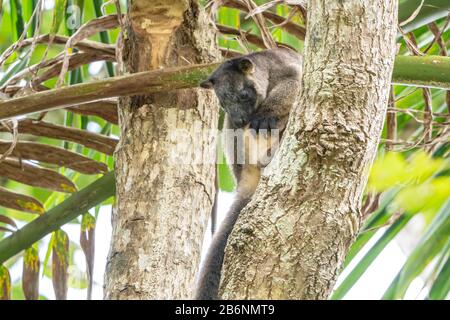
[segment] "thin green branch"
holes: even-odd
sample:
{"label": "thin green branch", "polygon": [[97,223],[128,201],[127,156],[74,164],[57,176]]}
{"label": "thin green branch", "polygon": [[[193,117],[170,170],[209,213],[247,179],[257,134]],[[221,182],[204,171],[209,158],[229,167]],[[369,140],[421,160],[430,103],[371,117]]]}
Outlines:
{"label": "thin green branch", "polygon": [[437,88],[450,90],[450,57],[436,56],[397,56],[395,63],[393,74],[393,82],[397,84],[401,84]]}
{"label": "thin green branch", "polygon": [[101,203],[110,197],[115,195],[115,186],[114,173],[113,171],[106,174],[82,190],[77,192],[60,204],[38,218],[29,223],[0,242],[0,265],[7,260],[17,254],[45,236],[65,224],[71,221],[80,215],[87,212],[91,208]]}

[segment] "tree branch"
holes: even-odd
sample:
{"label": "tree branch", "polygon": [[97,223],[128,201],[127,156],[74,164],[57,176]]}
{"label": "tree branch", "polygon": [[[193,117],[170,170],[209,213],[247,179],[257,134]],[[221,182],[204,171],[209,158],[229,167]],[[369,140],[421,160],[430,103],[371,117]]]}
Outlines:
{"label": "tree branch", "polygon": [[[144,72],[101,80],[37,93],[0,102],[0,120],[41,112],[107,98],[162,92],[172,90],[196,87],[200,81],[204,80],[218,65],[218,63],[200,65],[194,65]],[[450,57],[432,56],[411,57],[407,56],[398,56],[395,63],[393,78],[393,83],[437,88],[450,90]]]}
{"label": "tree branch", "polygon": [[0,103],[0,119],[5,119],[69,106],[107,98],[161,92],[177,89],[190,88],[198,86],[198,83],[203,80],[217,67],[217,63],[187,66],[185,67],[169,68],[161,70],[143,72],[101,80],[93,82],[75,85],[46,91],[5,101]]}
{"label": "tree branch", "polygon": [[101,203],[115,194],[115,188],[114,173],[113,171],[106,174],[82,190],[75,193],[69,198],[43,215],[29,223],[19,230],[0,242],[0,265],[4,262],[21,251],[27,248],[48,234],[74,219],[81,214],[85,213],[91,208]]}
{"label": "tree branch", "polygon": [[397,56],[395,62],[393,74],[393,82],[396,84],[400,84],[417,86],[446,89],[446,90],[450,90],[450,57],[436,56]]}

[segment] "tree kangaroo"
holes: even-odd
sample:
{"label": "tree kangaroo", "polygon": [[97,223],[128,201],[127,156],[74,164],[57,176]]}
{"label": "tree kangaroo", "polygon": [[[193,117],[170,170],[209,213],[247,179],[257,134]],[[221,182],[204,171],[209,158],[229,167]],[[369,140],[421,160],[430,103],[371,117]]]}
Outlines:
{"label": "tree kangaroo", "polygon": [[225,122],[225,140],[227,159],[230,164],[237,183],[235,200],[224,221],[214,236],[209,250],[198,278],[198,283],[195,295],[195,299],[217,299],[224,253],[228,238],[232,230],[240,212],[250,200],[258,184],[262,170],[270,161],[280,141],[275,137],[280,137],[285,128],[289,114],[299,90],[302,62],[302,57],[292,50],[281,48],[254,53],[226,61],[205,81],[200,84],[201,87],[214,90],[222,107],[226,113]]}

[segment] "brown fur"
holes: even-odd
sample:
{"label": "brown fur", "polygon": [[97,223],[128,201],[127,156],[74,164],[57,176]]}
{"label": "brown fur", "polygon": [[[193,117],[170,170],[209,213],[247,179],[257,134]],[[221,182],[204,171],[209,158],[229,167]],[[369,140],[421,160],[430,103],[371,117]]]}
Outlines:
{"label": "brown fur", "polygon": [[289,113],[297,97],[300,86],[301,64],[301,56],[288,49],[277,49],[264,51],[233,59],[222,64],[201,86],[205,88],[214,88],[222,107],[226,112],[225,124],[224,128],[233,132],[226,131],[224,136],[228,160],[232,168],[237,184],[235,201],[220,228],[214,237],[202,269],[199,276],[198,287],[195,295],[196,299],[217,299],[224,253],[228,237],[232,230],[240,212],[250,200],[259,182],[262,170],[270,161],[278,147],[279,141],[274,134],[273,129],[279,130],[279,139],[284,130],[288,119]]}

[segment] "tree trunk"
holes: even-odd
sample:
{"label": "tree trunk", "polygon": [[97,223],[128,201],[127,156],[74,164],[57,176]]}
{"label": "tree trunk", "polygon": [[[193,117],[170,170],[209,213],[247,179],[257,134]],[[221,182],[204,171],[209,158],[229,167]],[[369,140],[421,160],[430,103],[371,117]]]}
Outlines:
{"label": "tree trunk", "polygon": [[[216,128],[218,108],[214,94],[197,89],[188,89],[166,93],[122,98],[119,103],[119,114],[121,137],[115,155],[117,197],[112,219],[113,232],[105,279],[105,299],[186,299],[192,295],[195,275],[199,264],[201,244],[214,197],[215,151],[216,144],[214,135],[210,135],[210,129]],[[155,1],[135,0],[129,2],[129,12],[122,41],[119,45],[119,61],[123,61],[122,70],[133,73],[157,68],[218,61],[221,55],[215,45],[215,36],[208,24],[206,15],[194,0],[159,0]],[[190,159],[189,155],[202,155],[203,159]]]}
{"label": "tree trunk", "polygon": [[358,232],[361,223],[360,204],[370,165],[375,157],[386,110],[395,51],[395,39],[397,20],[397,0],[370,1],[310,0],[308,7],[308,26],[305,48],[301,96],[291,115],[280,150],[265,171],[253,199],[243,211],[228,242],[222,276],[220,294],[223,299],[325,299],[329,296],[349,247]]}

